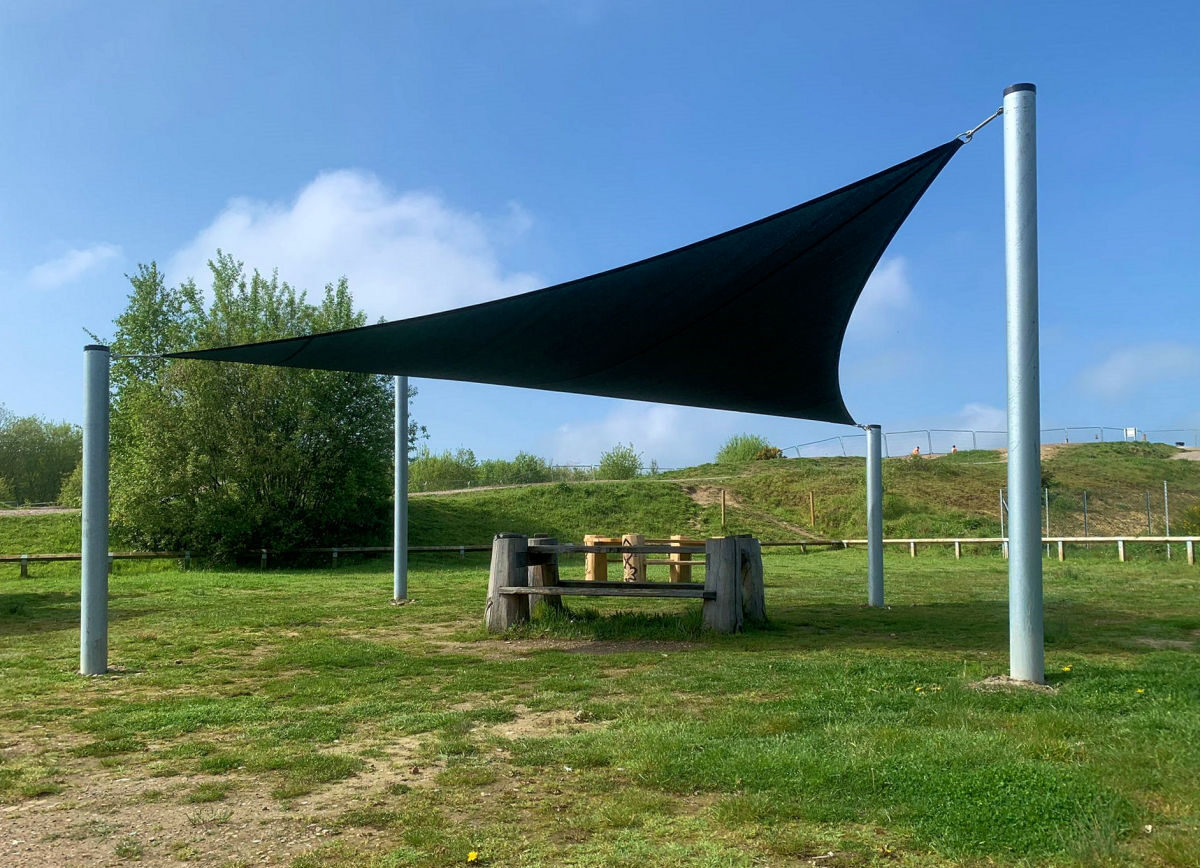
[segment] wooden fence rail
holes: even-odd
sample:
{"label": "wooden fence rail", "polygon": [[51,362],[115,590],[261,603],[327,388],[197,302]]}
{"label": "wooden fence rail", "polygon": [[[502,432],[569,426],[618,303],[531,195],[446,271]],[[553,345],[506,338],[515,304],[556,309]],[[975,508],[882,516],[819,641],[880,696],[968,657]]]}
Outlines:
{"label": "wooden fence rail", "polygon": [[[1043,544],[1056,546],[1058,560],[1066,561],[1066,545],[1115,545],[1120,562],[1128,560],[1128,545],[1136,544],[1182,545],[1187,563],[1195,566],[1195,552],[1200,536],[1061,536],[1043,538]],[[614,555],[628,554],[635,550],[639,555],[654,554],[685,556],[705,553],[704,545],[670,545],[660,544],[632,546],[624,545],[541,545],[534,541],[529,544],[529,550],[557,554]],[[1002,547],[1006,556],[1008,539],[1004,537],[940,537],[936,538],[899,538],[882,540],[885,546],[907,546],[911,557],[916,557],[917,546],[954,545],[955,558],[962,558],[962,545],[994,545]],[[368,547],[330,547],[278,550],[258,549],[261,568],[266,568],[269,554],[330,554],[334,568],[341,554],[385,554],[394,551],[389,545]],[[26,579],[31,562],[81,561],[81,553],[29,553],[25,554],[0,554],[0,563],[16,563],[20,565],[20,576]],[[761,547],[799,547],[805,552],[810,545],[846,549],[867,544],[867,539],[807,539],[792,541],[763,541]],[[109,552],[109,569],[115,560],[167,559],[183,560],[185,570],[191,566],[191,551],[173,552]],[[440,545],[436,546],[409,546],[409,553],[459,553],[492,551],[491,545]],[[670,564],[674,567],[704,567],[703,561],[648,560],[648,564]]]}

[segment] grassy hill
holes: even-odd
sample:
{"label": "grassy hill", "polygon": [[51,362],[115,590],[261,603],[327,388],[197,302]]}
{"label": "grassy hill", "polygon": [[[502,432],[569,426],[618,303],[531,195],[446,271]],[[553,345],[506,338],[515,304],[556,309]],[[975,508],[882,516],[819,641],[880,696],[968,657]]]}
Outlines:
{"label": "grassy hill", "polygon": [[[557,483],[412,497],[410,515],[410,541],[414,545],[487,543],[496,532],[548,533],[564,540],[579,540],[586,533],[642,532],[654,537],[678,533],[701,536],[721,533],[720,492],[726,490],[726,531],[777,540],[809,537],[856,538],[865,535],[864,461],[860,458],[819,458],[704,465],[655,477],[622,482]],[[1146,493],[1150,492],[1153,532],[1163,530],[1162,482],[1170,486],[1173,532],[1200,532],[1200,462],[1172,459],[1181,450],[1158,443],[1096,443],[1046,447],[1042,475],[1050,494],[1051,532],[1076,536],[1083,533],[1083,494],[1087,491],[1091,535],[1137,534],[1146,532]],[[896,537],[999,535],[999,492],[1006,484],[1007,466],[1002,452],[970,451],[933,458],[892,458],[884,461],[885,535]],[[0,513],[0,553],[79,551],[79,518],[74,514],[19,516]],[[810,514],[810,492],[815,509],[815,523]],[[373,541],[345,540],[346,545]]]}

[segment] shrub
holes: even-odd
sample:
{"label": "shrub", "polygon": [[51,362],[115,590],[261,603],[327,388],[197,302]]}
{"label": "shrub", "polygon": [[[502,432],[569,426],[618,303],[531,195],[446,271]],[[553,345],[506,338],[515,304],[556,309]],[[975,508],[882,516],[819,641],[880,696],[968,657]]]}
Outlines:
{"label": "shrub", "polygon": [[639,475],[641,467],[641,455],[635,451],[632,443],[626,445],[618,444],[608,451],[602,454],[597,473],[598,479],[613,480],[632,479]]}
{"label": "shrub", "polygon": [[414,460],[409,464],[409,488],[415,491],[432,491],[465,488],[477,484],[478,463],[472,450],[461,448],[452,453],[448,450],[440,454],[432,454],[427,446],[422,446]]}
{"label": "shrub", "polygon": [[18,505],[16,502],[15,494],[11,485],[5,477],[0,477],[0,505],[9,505],[14,506]]}
{"label": "shrub", "polygon": [[717,463],[727,463],[748,462],[756,459],[766,450],[773,449],[766,439],[758,435],[744,434],[740,434],[730,437],[717,453],[716,458]]}
{"label": "shrub", "polygon": [[57,503],[61,506],[77,508],[81,507],[82,501],[82,461],[80,461],[71,472],[64,479],[57,498]]}

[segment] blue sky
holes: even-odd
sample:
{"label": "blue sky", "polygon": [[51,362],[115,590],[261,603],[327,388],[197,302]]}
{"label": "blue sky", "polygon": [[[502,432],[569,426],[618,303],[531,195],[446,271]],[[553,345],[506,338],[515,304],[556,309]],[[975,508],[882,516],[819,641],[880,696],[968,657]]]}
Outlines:
{"label": "blue sky", "polygon": [[[137,263],[157,260],[173,282],[197,275],[217,247],[312,292],[343,275],[371,317],[423,313],[560,282],[679,246],[814,197],[946,141],[991,114],[1012,81],[1038,84],[1043,425],[1200,429],[1199,161],[1200,8],[1193,3],[739,3],[501,0],[390,3],[198,2],[94,4],[16,0],[0,9],[0,402],[16,413],[80,421],[84,328],[107,336]],[[842,358],[843,389],[853,415],[891,429],[1003,427],[1005,398],[1002,155],[998,121],[956,156],[893,242],[853,319]],[[669,467],[708,459],[731,433],[756,431],[782,447],[856,431],[842,426],[421,379],[413,414],[429,428],[431,449],[470,447],[481,457],[507,457],[524,448],[563,462],[589,463],[618,441]],[[803,353],[805,323],[796,322],[796,352]]]}

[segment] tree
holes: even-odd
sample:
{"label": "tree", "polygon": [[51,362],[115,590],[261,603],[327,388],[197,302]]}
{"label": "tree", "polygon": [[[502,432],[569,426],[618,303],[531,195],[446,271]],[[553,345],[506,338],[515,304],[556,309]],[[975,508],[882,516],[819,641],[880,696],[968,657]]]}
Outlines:
{"label": "tree", "polygon": [[608,451],[602,454],[597,473],[597,478],[607,480],[634,479],[641,472],[641,455],[635,451],[632,443],[627,445],[618,444]]}
{"label": "tree", "polygon": [[18,503],[40,503],[55,502],[64,479],[80,460],[82,447],[81,433],[79,427],[66,423],[53,423],[36,416],[17,417],[0,405],[0,474],[8,483],[8,497],[1,499]]}
{"label": "tree", "polygon": [[[262,366],[148,358],[115,359],[112,368],[112,520],[114,532],[128,543],[152,548],[193,549],[226,556],[248,548],[282,548],[343,544],[382,538],[390,510],[393,458],[393,385],[390,377]],[[318,305],[273,275],[246,274],[242,264],[220,251],[211,265],[211,300],[191,281],[170,289],[155,264],[138,266],[126,310],[115,319],[114,354],[155,355],[178,350],[260,341],[362,326],[366,315],[356,311],[345,279],[327,286]],[[419,430],[414,422],[409,431],[410,450]]]}

